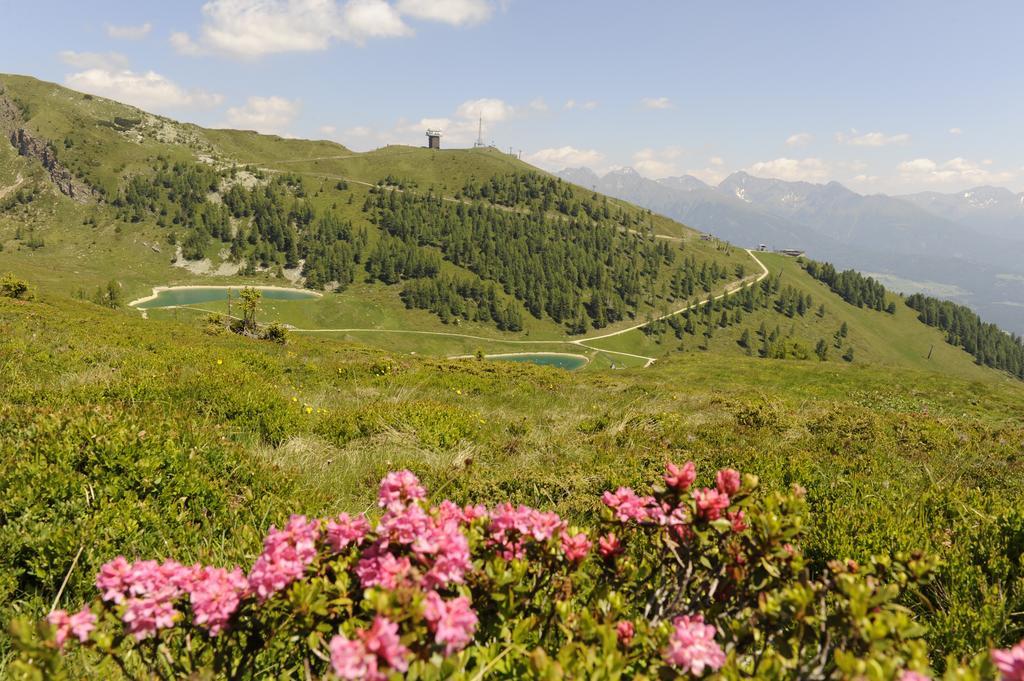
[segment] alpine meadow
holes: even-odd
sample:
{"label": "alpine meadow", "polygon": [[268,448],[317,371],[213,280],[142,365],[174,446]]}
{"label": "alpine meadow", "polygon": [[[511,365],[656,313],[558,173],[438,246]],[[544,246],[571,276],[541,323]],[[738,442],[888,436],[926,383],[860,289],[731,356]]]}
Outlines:
{"label": "alpine meadow", "polygon": [[[1024,681],[1024,346],[1015,314],[1024,222],[1007,187],[1018,187],[1022,148],[969,130],[998,75],[972,83],[975,105],[933,88],[861,81],[835,25],[856,23],[846,7],[673,7],[661,2],[619,14],[603,0],[581,14],[524,0],[224,0],[85,9],[45,2],[12,10],[27,28],[0,51],[9,69],[38,74],[0,76],[0,679],[548,679],[750,679]],[[861,10],[878,21],[877,47],[896,71],[916,62],[899,38],[915,34],[907,10],[869,1]],[[690,66],[711,36],[681,46],[672,26],[704,22],[713,38],[744,42],[725,62]],[[816,49],[877,112],[839,91],[797,35],[822,30]],[[924,12],[943,40],[959,34],[953,6],[938,3]],[[790,56],[756,52],[771,30],[794,43]],[[730,62],[758,54],[767,72],[752,83]],[[1019,64],[1020,49],[993,36],[990,57]],[[29,25],[66,8],[67,23],[50,36]],[[488,88],[461,66],[466,51],[476,54]],[[773,72],[800,59],[807,67],[795,83]],[[850,129],[852,120],[866,120],[900,134]],[[962,30],[1005,31],[971,17]],[[517,99],[467,99],[506,88]],[[804,110],[776,108],[783,90]]]}

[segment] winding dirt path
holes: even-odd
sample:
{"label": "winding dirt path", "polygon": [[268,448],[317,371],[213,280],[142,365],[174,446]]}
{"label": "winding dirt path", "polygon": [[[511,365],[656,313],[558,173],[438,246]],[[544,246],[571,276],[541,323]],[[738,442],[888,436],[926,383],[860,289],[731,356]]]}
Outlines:
{"label": "winding dirt path", "polygon": [[[645,360],[644,368],[651,366],[658,360],[652,357],[586,345],[592,342],[617,336],[639,329],[651,323],[666,319],[692,309],[707,301],[702,301],[697,303],[687,305],[674,311],[651,320],[612,332],[573,340],[508,340],[448,332],[437,332],[401,329],[344,328],[324,329],[292,329],[297,332],[308,333],[398,333],[452,337],[491,342],[525,345],[573,345],[595,351]],[[762,270],[760,274],[748,276],[727,285],[725,291],[711,300],[717,300],[733,295],[748,286],[759,282],[769,275],[769,271],[763,263],[749,248],[745,250]],[[669,239],[675,239],[679,237],[665,237]]]}

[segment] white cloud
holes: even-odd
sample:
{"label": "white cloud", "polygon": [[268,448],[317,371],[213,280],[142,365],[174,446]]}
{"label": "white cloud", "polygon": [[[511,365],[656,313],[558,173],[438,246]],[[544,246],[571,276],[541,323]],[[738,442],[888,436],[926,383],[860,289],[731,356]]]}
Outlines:
{"label": "white cloud", "polygon": [[570,146],[542,149],[526,156],[526,160],[532,164],[550,171],[556,171],[572,167],[586,167],[593,168],[603,162],[605,156],[597,150],[589,149],[580,149]]}
{"label": "white cloud", "polygon": [[807,145],[808,143],[812,141],[813,137],[810,133],[804,132],[796,133],[788,137],[785,142],[786,146],[795,147],[799,147]]}
{"label": "white cloud", "polygon": [[456,115],[461,118],[469,120],[477,120],[482,116],[485,124],[497,123],[511,118],[515,112],[514,108],[502,100],[493,98],[483,98],[464,102],[456,109]]}
{"label": "white cloud", "polygon": [[319,132],[329,138],[333,138],[336,134],[337,130],[336,126],[330,125],[324,125],[319,128]]}
{"label": "white cloud", "polygon": [[220,105],[223,100],[221,95],[198,89],[186,90],[164,76],[153,71],[143,73],[135,72],[126,68],[111,68],[98,66],[68,75],[65,79],[65,84],[72,88],[85,92],[106,97],[142,108],[157,111],[178,110],[194,108],[208,108]]}
{"label": "white cloud", "polygon": [[949,134],[956,135],[961,135],[962,133],[962,129],[958,127],[953,127],[948,130]]}
{"label": "white cloud", "polygon": [[570,110],[578,107],[587,110],[592,110],[597,108],[599,104],[596,100],[588,100],[583,102],[579,102],[574,99],[568,99],[563,106],[563,109]]}
{"label": "white cloud", "polygon": [[127,25],[126,26],[106,25],[106,32],[108,36],[115,39],[132,40],[140,40],[146,37],[152,31],[152,24],[148,22],[137,26]]}
{"label": "white cloud", "polygon": [[201,46],[194,42],[190,36],[186,33],[180,32],[173,32],[170,36],[169,41],[176,52],[182,55],[193,56],[198,56],[204,54],[205,50]]}
{"label": "white cloud", "polygon": [[445,23],[456,26],[477,24],[487,20],[491,16],[492,10],[490,3],[483,0],[398,0],[397,9],[400,13],[414,18]]}
{"label": "white cloud", "polygon": [[667,147],[662,149],[644,148],[633,155],[633,167],[639,174],[652,179],[657,179],[682,174],[677,163],[683,155],[683,150],[678,147]]}
{"label": "white cloud", "polygon": [[899,145],[906,144],[910,139],[910,135],[905,133],[893,135],[887,135],[881,132],[871,132],[858,135],[856,130],[852,130],[850,134],[842,133],[836,133],[836,142],[852,146],[873,147],[880,147],[892,145]]}
{"label": "white cloud", "polygon": [[925,157],[899,163],[898,168],[901,179],[907,182],[923,184],[957,184],[962,185],[1003,184],[1015,181],[1019,175],[1011,171],[991,171],[985,161],[978,163],[959,157],[940,163]]}
{"label": "white cloud", "polygon": [[709,159],[709,163],[713,166],[717,166],[720,167],[725,165],[724,159],[718,156],[714,156]]}
{"label": "white cloud", "polygon": [[368,38],[410,35],[412,31],[403,21],[395,8],[383,0],[350,0],[340,7],[335,0],[210,0],[201,8],[205,18],[198,40],[185,33],[171,34],[171,43],[179,53],[193,55],[209,52],[218,52],[244,58],[251,58],[274,53],[326,50],[334,39],[362,44]]}
{"label": "white cloud", "polygon": [[539,97],[534,99],[529,102],[528,106],[533,110],[539,112],[545,112],[549,110],[549,106],[543,98]]}
{"label": "white cloud", "polygon": [[825,162],[817,158],[793,159],[783,157],[773,160],[754,163],[748,170],[753,175],[780,179],[788,181],[797,181],[820,182],[828,178],[829,168]]}
{"label": "white cloud", "polygon": [[487,0],[399,0],[395,3],[379,0],[208,0],[202,7],[204,22],[196,38],[181,32],[172,33],[170,43],[180,54],[195,55],[216,52],[243,58],[253,58],[269,54],[325,50],[336,40],[362,45],[369,39],[412,36],[414,32],[403,17],[460,26],[482,23],[492,15],[492,4]]}
{"label": "white cloud", "polygon": [[504,122],[542,111],[542,101],[536,100],[524,105],[514,106],[501,99],[493,98],[480,98],[461,102],[449,116],[424,117],[417,119],[400,119],[392,128],[372,128],[360,126],[346,131],[343,141],[356,137],[362,138],[364,142],[376,143],[423,144],[424,130],[433,129],[442,131],[442,146],[447,147],[467,146],[477,141],[481,115],[483,119],[483,133],[485,144],[494,141],[493,130]]}
{"label": "white cloud", "polygon": [[413,31],[402,20],[401,16],[395,8],[383,0],[349,0],[343,8],[344,21],[336,37],[361,45],[369,38],[399,37],[412,35]]}
{"label": "white cloud", "polygon": [[642,99],[641,102],[644,107],[648,109],[669,109],[674,106],[668,97],[662,97],[652,98],[648,97]]}
{"label": "white cloud", "polygon": [[345,130],[343,134],[347,137],[368,137],[372,135],[373,131],[369,127],[363,126],[355,126]]}
{"label": "white cloud", "polygon": [[58,57],[65,63],[77,69],[84,70],[93,69],[116,70],[123,70],[128,68],[130,62],[125,55],[114,52],[99,53],[93,52],[77,52],[69,50],[58,52]]}
{"label": "white cloud", "polygon": [[251,130],[268,134],[285,134],[286,130],[299,114],[300,106],[298,102],[275,96],[269,97],[249,97],[244,106],[229,108],[226,113],[227,127]]}
{"label": "white cloud", "polygon": [[694,169],[686,171],[687,174],[697,178],[711,185],[716,185],[722,181],[728,174],[723,165],[712,164],[702,169]]}

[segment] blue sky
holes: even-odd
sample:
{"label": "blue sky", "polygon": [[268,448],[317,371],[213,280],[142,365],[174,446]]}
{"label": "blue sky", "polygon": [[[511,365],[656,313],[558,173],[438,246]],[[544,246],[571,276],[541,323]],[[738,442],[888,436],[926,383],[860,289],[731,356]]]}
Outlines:
{"label": "blue sky", "polygon": [[629,165],[651,178],[691,173],[713,182],[736,170],[786,179],[838,180],[861,192],[953,191],[988,183],[1024,191],[1024,40],[1024,4],[1017,2],[748,2],[492,0],[235,0],[71,3],[37,0],[4,3],[5,38],[0,47],[0,71],[29,74],[205,125],[240,127],[293,136],[334,139],[359,151],[392,142],[421,144],[426,126],[442,127],[446,146],[469,145],[476,135],[476,117],[483,112],[487,139],[548,169],[584,164],[600,170]]}

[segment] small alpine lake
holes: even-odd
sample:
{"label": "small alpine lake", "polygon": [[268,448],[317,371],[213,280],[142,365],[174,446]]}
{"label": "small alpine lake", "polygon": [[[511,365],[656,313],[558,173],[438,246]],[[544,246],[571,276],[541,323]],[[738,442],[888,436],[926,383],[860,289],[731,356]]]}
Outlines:
{"label": "small alpine lake", "polygon": [[499,361],[526,362],[544,366],[550,366],[570,371],[578,369],[588,364],[588,358],[582,355],[566,353],[516,353],[514,354],[505,354],[487,355],[486,358]]}
{"label": "small alpine lake", "polygon": [[[239,294],[246,286],[179,286],[175,287],[155,287],[153,295],[134,301],[130,305],[138,309],[150,309],[191,305],[195,304],[227,300],[229,290],[232,299],[239,300]],[[318,293],[294,288],[251,286],[260,291],[264,300],[282,300],[287,301],[315,299],[321,297]]]}

